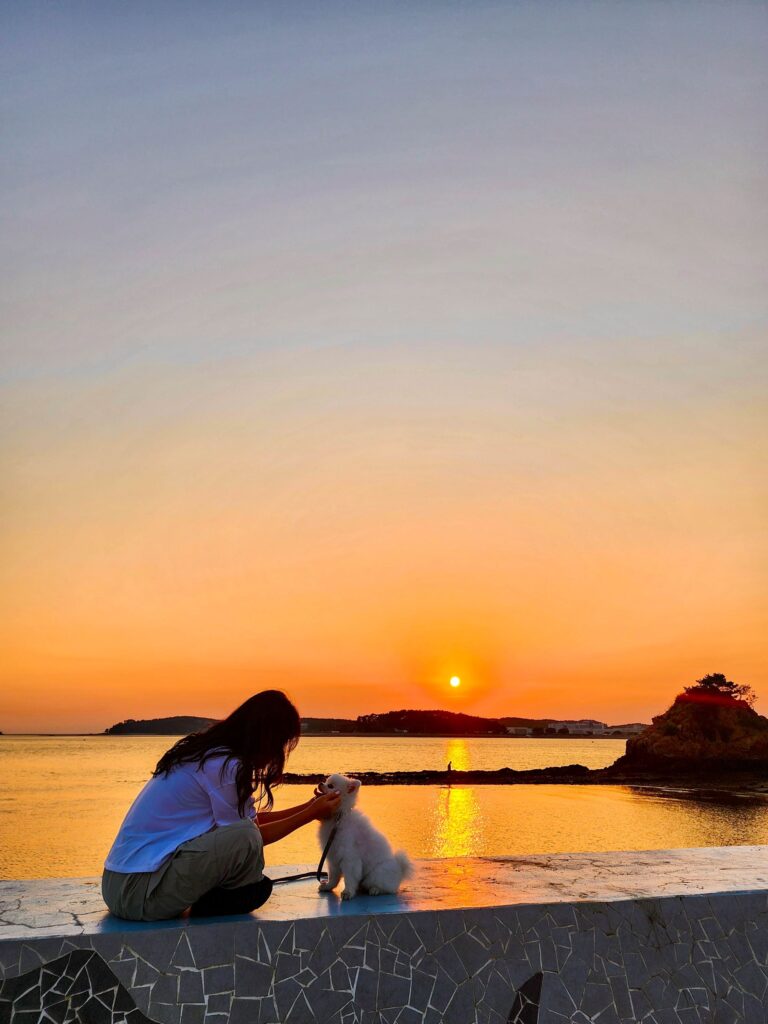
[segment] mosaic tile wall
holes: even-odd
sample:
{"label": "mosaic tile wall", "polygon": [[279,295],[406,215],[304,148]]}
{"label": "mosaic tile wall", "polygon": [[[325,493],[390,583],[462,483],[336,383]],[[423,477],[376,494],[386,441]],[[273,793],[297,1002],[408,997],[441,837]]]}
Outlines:
{"label": "mosaic tile wall", "polygon": [[4,940],[1,944],[0,1022],[10,1024],[144,1024],[147,1020],[172,1024],[505,1024],[764,1024],[768,1019],[768,897],[762,893],[650,899],[598,904],[560,904],[304,920],[294,923],[242,918],[221,924],[199,923],[52,939]]}

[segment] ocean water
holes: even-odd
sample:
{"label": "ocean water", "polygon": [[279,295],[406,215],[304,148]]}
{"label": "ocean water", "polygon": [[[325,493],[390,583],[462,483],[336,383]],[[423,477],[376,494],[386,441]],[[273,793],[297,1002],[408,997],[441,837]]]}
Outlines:
{"label": "ocean water", "polygon": [[[765,805],[729,805],[656,796],[617,786],[518,785],[465,787],[362,787],[360,805],[397,845],[416,857],[520,854],[580,850],[644,849],[768,843],[768,810]],[[174,741],[169,737],[0,737],[0,878],[74,877],[98,874],[122,818],[162,752]],[[402,738],[304,737],[289,762],[291,771],[314,772],[441,768],[450,760],[455,768],[540,767],[576,763],[598,768],[612,762],[625,748],[622,740],[434,739]],[[314,862],[319,854],[314,824],[267,848],[267,859],[270,864]],[[277,791],[276,807],[290,806],[311,796],[310,786],[282,786]]]}

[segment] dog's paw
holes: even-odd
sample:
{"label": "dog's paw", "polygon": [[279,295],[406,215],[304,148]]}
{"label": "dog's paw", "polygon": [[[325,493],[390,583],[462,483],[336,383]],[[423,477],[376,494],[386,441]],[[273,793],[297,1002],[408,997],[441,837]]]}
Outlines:
{"label": "dog's paw", "polygon": [[352,899],[354,897],[355,893],[350,890],[346,888],[341,892],[341,899],[345,901]]}
{"label": "dog's paw", "polygon": [[376,886],[370,886],[367,891],[370,896],[376,896],[382,894],[383,890]]}
{"label": "dog's paw", "polygon": [[332,886],[326,882],[319,883],[318,890],[321,892],[332,892]]}

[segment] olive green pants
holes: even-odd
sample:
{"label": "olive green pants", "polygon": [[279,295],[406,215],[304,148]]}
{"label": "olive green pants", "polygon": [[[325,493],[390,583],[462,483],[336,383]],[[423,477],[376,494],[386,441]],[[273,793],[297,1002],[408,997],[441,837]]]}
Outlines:
{"label": "olive green pants", "polygon": [[102,895],[107,906],[114,915],[128,920],[147,921],[175,918],[211,890],[217,888],[234,889],[261,881],[263,877],[264,861],[262,837],[258,829],[249,818],[237,823],[214,829],[180,845],[168,860],[153,872],[120,873],[105,869],[102,880]]}

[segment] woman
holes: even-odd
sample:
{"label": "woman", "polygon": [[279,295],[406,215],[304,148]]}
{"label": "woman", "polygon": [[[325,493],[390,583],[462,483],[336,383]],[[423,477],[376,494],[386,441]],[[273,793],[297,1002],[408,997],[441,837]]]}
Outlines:
{"label": "woman", "polygon": [[[300,738],[300,719],[297,709],[282,692],[270,690],[255,694],[223,720],[198,733],[182,738],[162,756],[151,778],[131,806],[105,862],[102,889],[105,902],[114,915],[131,920],[156,920],[176,917],[189,907],[194,915],[244,914],[262,905],[271,894],[272,881],[263,875],[263,846],[274,843],[309,822],[334,816],[338,808],[339,795],[316,795],[304,804],[274,813],[272,787],[280,781],[286,759]],[[264,811],[256,809],[253,793],[257,790],[267,803]]]}

